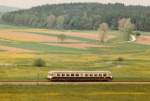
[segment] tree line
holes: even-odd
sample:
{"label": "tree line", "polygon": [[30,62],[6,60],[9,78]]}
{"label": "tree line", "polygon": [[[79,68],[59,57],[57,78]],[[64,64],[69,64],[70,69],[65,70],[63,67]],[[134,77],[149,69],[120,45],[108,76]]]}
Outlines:
{"label": "tree line", "polygon": [[148,31],[150,31],[150,8],[148,5],[147,7],[143,6],[126,6],[122,4],[107,4],[89,3],[77,3],[73,4],[57,4],[40,6],[25,10],[21,10],[7,13],[2,16],[3,21],[5,21],[5,23],[18,25],[22,25],[36,27],[48,28],[63,29],[69,29],[88,30],[93,30],[98,28],[101,23],[105,22],[109,25],[111,29],[118,29],[118,20],[124,18],[132,18],[131,22],[135,24],[137,30]]}

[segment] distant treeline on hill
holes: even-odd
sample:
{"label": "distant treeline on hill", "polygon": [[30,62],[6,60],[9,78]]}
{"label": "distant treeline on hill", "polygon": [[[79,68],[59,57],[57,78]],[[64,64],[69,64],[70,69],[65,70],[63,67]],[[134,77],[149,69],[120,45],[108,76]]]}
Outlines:
{"label": "distant treeline on hill", "polygon": [[36,27],[50,28],[63,29],[80,29],[78,30],[85,29],[97,29],[99,24],[103,22],[107,22],[112,29],[117,29],[118,21],[120,19],[125,17],[126,18],[131,18],[133,23],[135,23],[137,30],[148,31],[150,31],[150,7],[138,6],[126,6],[122,4],[108,4],[88,3],[77,3],[75,4],[66,4],[48,5],[40,6],[31,8],[31,9],[16,11],[4,14],[2,18],[5,22],[5,23],[18,25],[22,25]]}

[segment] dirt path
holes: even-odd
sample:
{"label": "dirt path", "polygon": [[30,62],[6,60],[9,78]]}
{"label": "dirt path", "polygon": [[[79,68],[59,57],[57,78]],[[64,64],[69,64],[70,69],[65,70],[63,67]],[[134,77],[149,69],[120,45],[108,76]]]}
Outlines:
{"label": "dirt path", "polygon": [[136,43],[147,45],[150,45],[150,36],[141,36],[137,38]]}

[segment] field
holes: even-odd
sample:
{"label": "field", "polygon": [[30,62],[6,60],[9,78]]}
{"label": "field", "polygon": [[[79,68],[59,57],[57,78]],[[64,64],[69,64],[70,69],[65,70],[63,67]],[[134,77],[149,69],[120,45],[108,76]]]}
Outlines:
{"label": "field", "polygon": [[[150,81],[150,67],[149,69],[150,61],[150,51],[149,38],[150,32],[141,32],[142,36],[138,38],[137,42],[122,42],[122,33],[118,31],[109,31],[105,43],[99,43],[97,37],[97,31],[88,31],[66,30],[54,30],[33,28],[13,26],[7,25],[0,25],[0,80],[13,80],[11,81],[17,80],[21,81],[26,80],[46,80],[47,72],[50,70],[108,70],[112,72],[115,81]],[[42,67],[38,67],[34,66],[33,61],[41,57],[46,62],[46,66]],[[60,34],[64,34],[68,36],[64,43],[59,43],[57,37]],[[120,60],[121,57],[121,62]]]}
{"label": "field", "polygon": [[93,85],[59,85],[41,86],[0,86],[0,100],[3,101],[149,101],[150,97],[150,93],[149,88],[150,90],[150,85],[120,85],[102,84],[97,84]]}
{"label": "field", "polygon": [[[11,2],[11,0],[6,0],[4,1],[0,1],[0,101],[150,101],[150,17],[150,4],[145,0],[134,0],[130,1],[124,0],[100,0],[92,3],[90,0],[85,0],[82,3],[77,0],[48,0],[29,0],[17,2]],[[94,82],[91,81],[87,82],[73,82],[69,81],[65,82],[56,82],[48,80],[49,75],[48,74],[49,71],[110,71],[111,73],[112,80],[108,81]],[[4,11],[7,9],[13,9],[13,6],[19,8],[13,11]],[[103,75],[99,74],[90,74],[89,76],[105,76],[104,72]],[[70,76],[80,76],[80,73],[72,74],[71,72]],[[7,6],[1,6],[1,3],[5,5]],[[100,3],[106,1],[105,4]]]}
{"label": "field", "polygon": [[[113,81],[150,81],[150,51],[149,38],[150,32],[141,32],[142,36],[138,38],[137,42],[122,42],[122,33],[118,31],[109,31],[107,38],[105,43],[99,43],[97,37],[97,31],[88,31],[66,30],[59,30],[39,29],[35,28],[21,27],[6,25],[0,25],[0,81],[29,81],[46,80],[47,74],[49,70],[104,70],[111,71],[114,79]],[[133,84],[90,84],[84,85],[80,84],[76,85],[61,85],[55,84],[57,85],[41,86],[43,85],[29,86],[11,86],[7,85],[3,86],[0,86],[0,101],[71,101],[134,101],[149,101],[150,90],[150,85],[143,84],[139,85]],[[46,63],[46,66],[38,67],[34,65],[34,61],[39,58],[43,59]],[[57,38],[58,34],[64,34],[68,36],[64,43],[60,43]]]}

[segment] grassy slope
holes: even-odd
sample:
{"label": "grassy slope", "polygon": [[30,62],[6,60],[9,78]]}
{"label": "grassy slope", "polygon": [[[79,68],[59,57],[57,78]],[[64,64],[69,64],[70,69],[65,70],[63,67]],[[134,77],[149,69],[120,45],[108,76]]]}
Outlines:
{"label": "grassy slope", "polygon": [[52,46],[41,43],[33,42],[24,42],[18,41],[6,40],[0,39],[0,45],[4,45],[12,47],[22,48],[23,49],[27,49],[39,52],[43,52],[47,53],[54,52],[73,52],[71,51],[75,52],[82,51],[79,49],[67,48],[55,46]]}
{"label": "grassy slope", "polygon": [[41,86],[0,86],[0,97],[1,101],[149,101],[150,99],[150,90],[149,92],[150,86],[148,85],[111,85],[109,84],[105,85],[101,84],[99,85],[59,85]]}
{"label": "grassy slope", "polygon": [[[95,42],[95,40],[83,38],[79,37],[71,36],[67,36],[68,39],[72,39],[81,41],[82,42]],[[49,33],[45,33],[39,32],[40,33],[36,32],[31,32],[29,33],[42,35],[50,36],[57,37],[58,35],[50,33],[49,35]]]}
{"label": "grassy slope", "polygon": [[[32,57],[23,58],[22,55],[24,54],[12,54],[12,56],[8,53],[4,54],[1,50],[0,57],[0,80],[36,80],[37,78],[37,74],[40,73],[40,79],[45,79],[48,71],[51,70],[111,70],[115,79],[113,80],[129,80],[131,81],[136,80],[140,81],[145,80],[150,80],[150,70],[148,66],[150,65],[150,61],[149,57],[150,51],[150,46],[146,45],[140,45],[132,43],[119,43],[121,42],[120,37],[121,37],[119,32],[113,31],[109,32],[113,35],[118,36],[114,39],[110,40],[106,43],[103,45],[112,46],[108,48],[90,48],[87,50],[82,50],[76,49],[51,46],[45,45],[41,43],[23,42],[9,40],[5,40],[1,39],[0,42],[1,45],[11,46],[16,47],[38,51],[38,53],[30,53]],[[32,64],[34,60],[34,59],[39,58],[39,57],[44,59],[47,63],[47,66],[42,68],[34,67]],[[15,26],[10,26],[6,25],[2,28],[17,29],[17,27]],[[116,61],[117,57],[121,57],[125,60],[121,62]],[[84,31],[84,32],[88,32],[92,34],[96,32],[94,31]],[[20,31],[21,29],[26,30],[30,28],[25,28],[19,27]],[[43,33],[39,32],[40,33],[33,33],[36,34],[44,34],[48,35],[47,33]],[[19,58],[15,58],[16,56],[17,55],[21,56]],[[78,38],[79,40],[83,40],[82,38]],[[83,31],[73,31],[76,32],[81,32]],[[6,64],[10,63],[9,64],[11,65],[4,65]],[[25,56],[27,55],[26,53]]]}

